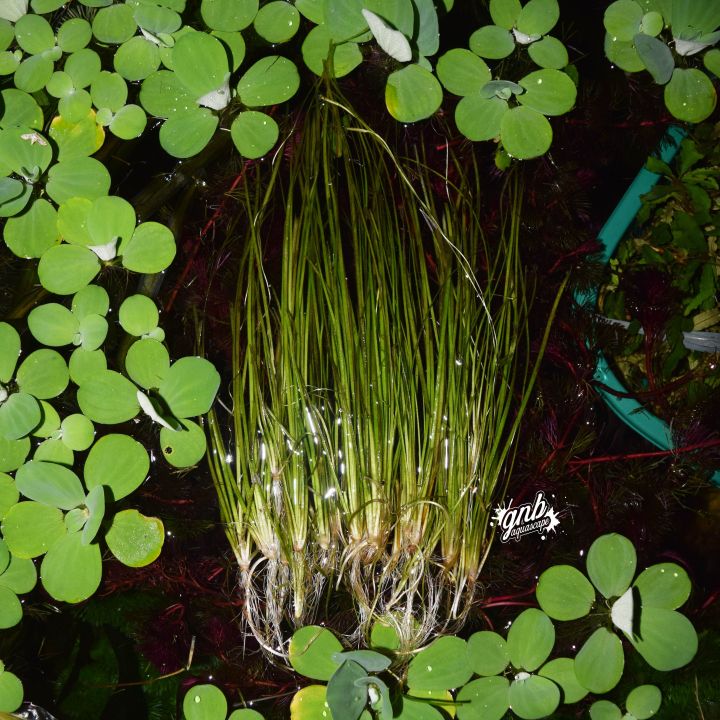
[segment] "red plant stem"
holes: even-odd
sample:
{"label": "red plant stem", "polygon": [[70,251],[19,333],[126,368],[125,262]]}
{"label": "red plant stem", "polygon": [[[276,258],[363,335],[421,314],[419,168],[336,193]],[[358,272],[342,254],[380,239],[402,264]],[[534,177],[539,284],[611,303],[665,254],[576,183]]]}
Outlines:
{"label": "red plant stem", "polygon": [[203,241],[207,234],[214,225],[224,210],[228,199],[227,194],[233,191],[244,177],[245,172],[253,161],[247,160],[241,171],[235,178],[226,192],[225,196],[203,228],[199,231],[198,240],[194,245],[181,274],[171,292],[164,306],[164,311],[169,312],[174,304],[180,289],[186,279],[192,265],[199,251]]}
{"label": "red plant stem", "polygon": [[499,602],[487,604],[484,603],[482,606],[484,610],[491,607],[508,607],[513,606],[532,607],[536,607],[538,603],[532,602],[520,601],[516,601],[512,602],[508,601],[509,602]]}
{"label": "red plant stem", "polygon": [[584,465],[622,460],[628,460],[659,457],[665,457],[679,454],[692,452],[703,449],[720,446],[720,438],[706,441],[667,450],[661,450],[639,453],[608,455],[570,461],[568,465],[571,470]]}
{"label": "red plant stem", "polygon": [[[501,604],[506,601],[514,600],[518,598],[525,597],[534,593],[535,591],[535,587],[518,593],[500,596],[493,596],[487,599],[487,603]],[[486,607],[489,605],[483,602],[481,607]]]}

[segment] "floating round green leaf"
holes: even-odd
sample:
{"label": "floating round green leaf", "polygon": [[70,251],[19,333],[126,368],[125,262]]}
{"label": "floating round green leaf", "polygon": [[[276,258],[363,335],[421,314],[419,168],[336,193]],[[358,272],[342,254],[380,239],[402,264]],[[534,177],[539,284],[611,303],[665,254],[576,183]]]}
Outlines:
{"label": "floating round green leaf", "polygon": [[143,109],[139,105],[130,104],[123,107],[118,111],[109,124],[109,128],[112,133],[121,139],[128,140],[136,138],[141,136],[147,124],[147,118]]}
{"label": "floating round green leaf", "polygon": [[683,615],[673,610],[651,607],[644,607],[641,612],[638,632],[637,636],[628,638],[635,648],[651,667],[661,671],[667,671],[679,668],[690,662],[697,652],[698,642],[697,634],[691,622]]}
{"label": "floating round green leaf", "polygon": [[575,671],[575,664],[573,659],[565,657],[561,657],[552,660],[545,664],[540,670],[538,674],[551,679],[562,689],[562,700],[564,704],[573,704],[578,702],[588,694],[588,690],[581,685],[578,680]]}
{"label": "floating round green leaf", "polygon": [[512,157],[523,160],[538,157],[548,150],[552,141],[552,128],[544,115],[528,107],[520,106],[511,109],[502,116],[500,127],[500,137],[506,152]]}
{"label": "floating round green leaf", "polygon": [[148,338],[136,341],[130,347],[125,359],[125,369],[132,380],[140,386],[146,389],[157,388],[165,377],[169,369],[170,364],[168,351],[162,343],[152,339]]}
{"label": "floating round green leaf", "polygon": [[559,620],[574,620],[587,615],[594,604],[595,598],[595,589],[583,574],[574,567],[567,565],[557,565],[550,568],[541,574],[536,590],[537,599],[543,611],[552,618]]}
{"label": "floating round green leaf", "polygon": [[286,42],[292,38],[298,30],[300,25],[300,15],[298,11],[291,3],[284,0],[273,0],[259,9],[253,23],[254,28],[258,35],[268,42],[273,43],[281,43]]}
{"label": "floating round green leaf", "polygon": [[385,94],[385,103],[390,114],[397,120],[405,123],[416,122],[431,117],[438,109],[442,101],[442,87],[433,74],[419,65],[411,64],[390,74],[387,79]]}
{"label": "floating round green leaf", "polygon": [[182,26],[182,20],[179,14],[173,10],[160,4],[140,3],[134,9],[134,16],[137,23],[141,29],[157,36],[169,35],[176,32]]}
{"label": "floating round green leaf", "polygon": [[239,68],[245,56],[245,42],[240,32],[228,32],[213,30],[211,33],[212,36],[218,38],[224,46],[231,59],[231,69],[233,72]]}
{"label": "floating round green leaf", "polygon": [[231,124],[231,136],[238,151],[247,158],[254,159],[261,157],[271,150],[277,141],[279,134],[279,127],[273,118],[264,113],[256,111],[245,111],[238,114]]}
{"label": "floating round green leaf", "polygon": [[333,717],[345,717],[349,720],[358,720],[367,702],[368,695],[366,687],[355,684],[357,680],[367,677],[366,671],[357,663],[345,660],[329,680],[326,695],[326,700]]}
{"label": "floating round green leaf", "polygon": [[[110,434],[103,437],[94,444],[89,453],[84,466],[85,485],[89,490],[102,485],[111,489],[114,501],[122,499],[138,488],[146,478],[149,468],[149,457],[142,444],[125,434]],[[123,457],[122,464],[116,460]]]}
{"label": "floating round green leaf", "polygon": [[349,41],[364,42],[371,39],[373,35],[368,31],[368,26],[361,12],[364,5],[362,0],[323,0],[323,9],[324,23],[327,27],[332,40],[337,43]]}
{"label": "floating round green leaf", "polygon": [[473,634],[467,641],[469,663],[474,673],[483,676],[499,675],[505,670],[510,660],[510,655],[506,642],[499,634],[489,631],[481,631]]}
{"label": "floating round green leaf", "polygon": [[60,48],[66,53],[70,53],[75,52],[86,47],[92,38],[92,28],[89,22],[82,18],[72,18],[65,21],[60,27],[57,34],[57,41]]}
{"label": "floating round green leaf", "polygon": [[4,239],[9,249],[17,256],[27,258],[39,258],[47,250],[58,242],[59,236],[57,228],[57,213],[51,204],[43,198],[37,198],[26,212],[7,219],[4,230]]}
{"label": "floating round green leaf", "polygon": [[0,537],[0,578],[7,568],[10,562],[11,555],[6,543]]}
{"label": "floating round green leaf", "polygon": [[526,720],[534,720],[552,715],[560,703],[560,691],[557,685],[550,679],[535,675],[530,675],[523,679],[515,679],[510,685],[508,694],[509,704],[514,714]]}
{"label": "floating round green leaf", "polygon": [[34,429],[40,425],[42,418],[40,406],[36,398],[24,392],[10,394],[5,401],[0,404],[0,435],[7,440],[18,440],[31,434]]}
{"label": "floating round green leaf", "polygon": [[250,25],[258,12],[259,0],[202,0],[201,7],[202,18],[206,25],[212,29],[223,31],[236,31],[244,29]]}
{"label": "floating round green leaf", "polygon": [[190,92],[197,99],[224,86],[229,75],[228,56],[223,46],[219,40],[212,36],[202,32],[193,32],[183,35],[174,45],[172,53],[174,70],[179,80]]}
{"label": "floating round green leaf", "polygon": [[107,292],[103,287],[96,285],[88,285],[76,293],[73,298],[71,306],[71,310],[76,317],[80,320],[89,315],[98,315],[105,316],[109,309],[109,297]]}
{"label": "floating round green leaf", "polygon": [[602,627],[596,630],[584,644],[575,658],[575,672],[578,680],[583,687],[596,694],[600,694],[608,692],[617,685],[622,675],[624,664],[624,657],[622,644],[619,638],[606,628]]}
{"label": "floating round green leaf", "polygon": [[186,418],[201,415],[208,412],[213,402],[220,383],[220,375],[210,362],[200,357],[184,357],[175,362],[170,368],[166,376],[158,389],[159,394],[167,405],[171,412],[178,418]]}
{"label": "floating round green leaf", "polygon": [[90,95],[86,90],[74,90],[59,100],[58,106],[58,110],[62,117],[69,122],[80,122],[92,108],[92,103]]}
{"label": "floating round green leaf", "polygon": [[46,349],[40,349],[28,355],[17,370],[16,381],[21,391],[29,393],[39,399],[48,399],[56,397],[64,391],[68,384],[69,380],[68,368],[62,356],[54,350]]}
{"label": "floating round green leaf", "polygon": [[108,108],[114,112],[119,111],[124,105],[127,99],[128,90],[126,81],[117,73],[102,70],[94,79],[91,85],[91,95],[93,103],[97,108]]}
{"label": "floating round green leaf", "polygon": [[633,42],[636,50],[645,67],[650,73],[656,83],[663,85],[669,81],[672,75],[675,65],[671,49],[659,39],[639,32],[635,37]]}
{"label": "floating round green leaf", "polygon": [[73,533],[82,529],[88,518],[88,513],[86,509],[77,507],[71,510],[65,514],[64,522],[68,533]]}
{"label": "floating round green leaf", "polygon": [[[50,135],[58,145],[60,163],[51,168],[49,175],[67,160],[86,159],[90,155],[94,153],[102,146],[105,135],[104,130],[97,124],[95,112],[91,108],[85,117],[79,120],[70,121],[62,116],[57,116],[51,121]],[[97,170],[93,172],[87,164],[91,176],[80,187],[88,186],[96,181]],[[94,162],[101,165],[96,159]]]}
{"label": "floating round green leaf", "polygon": [[323,0],[296,0],[295,5],[302,15],[316,25],[324,24],[324,4]]}
{"label": "floating round green leaf", "polygon": [[407,685],[411,690],[445,690],[458,687],[465,684],[473,674],[469,663],[467,643],[460,638],[452,636],[446,636],[438,638],[416,655],[408,666]]}
{"label": "floating round green leaf", "polygon": [[228,718],[228,720],[263,720],[263,716],[258,712],[254,710],[247,708],[244,708],[233,711]]}
{"label": "floating round green leaf", "polygon": [[569,58],[567,50],[564,44],[559,40],[551,36],[546,36],[540,40],[529,45],[528,48],[528,54],[535,63],[542,68],[561,70],[569,63]]}
{"label": "floating round green leaf", "polygon": [[73,53],[67,57],[64,67],[64,72],[70,76],[76,88],[84,88],[89,86],[99,74],[101,70],[101,61],[99,56],[95,51],[85,48]]}
{"label": "floating round green leaf", "polygon": [[[16,625],[21,621],[23,612],[21,604],[16,594],[10,589],[4,586],[0,582],[0,629],[5,629],[10,628]],[[0,673],[0,682],[2,681],[2,677],[4,673]],[[0,686],[0,693],[3,691]]]}
{"label": "floating round green leaf", "polygon": [[76,339],[74,340],[75,344],[79,344],[85,349],[89,351],[97,350],[103,343],[107,337],[108,327],[108,322],[102,315],[86,315],[80,322]]}
{"label": "floating round green leaf", "polygon": [[662,694],[659,688],[653,685],[646,684],[636,687],[629,693],[626,702],[627,711],[633,715],[638,720],[647,720],[658,712],[662,701]]}
{"label": "floating round green leaf", "polygon": [[185,158],[198,154],[210,141],[218,125],[218,117],[205,108],[192,108],[173,115],[162,125],[160,132],[160,144],[166,152],[174,157]]}
{"label": "floating round green leaf", "polygon": [[531,37],[541,36],[550,32],[556,24],[560,16],[559,6],[557,0],[529,0],[522,8],[517,20],[516,25],[517,30],[524,35]]}
{"label": "floating round green leaf", "polygon": [[339,78],[345,76],[362,63],[363,57],[358,44],[354,42],[347,42],[332,46],[332,54],[330,58],[331,46],[330,36],[326,26],[322,24],[312,28],[306,37],[302,45],[302,52],[304,61],[308,68],[317,75],[321,76],[327,64],[332,63],[332,72],[331,76]]}
{"label": "floating round green leaf", "polygon": [[655,9],[644,14],[640,24],[640,32],[654,37],[660,34],[664,26],[664,20],[662,14]]}
{"label": "floating round green leaf", "polygon": [[60,427],[60,418],[58,413],[49,402],[42,400],[40,404],[42,415],[41,424],[33,430],[33,436],[47,438],[56,433]]}
{"label": "floating round green leaf", "polygon": [[47,83],[52,75],[54,68],[54,63],[43,55],[36,55],[29,57],[22,61],[15,72],[13,77],[16,88],[29,93],[35,93],[41,90]]}
{"label": "floating round green leaf", "polygon": [[608,34],[618,41],[631,41],[639,30],[644,14],[642,7],[634,0],[616,0],[607,7],[605,11],[603,21]]}
{"label": "floating round green leaf", "polygon": [[95,434],[94,427],[91,421],[82,414],[77,413],[68,416],[61,422],[61,441],[72,450],[77,451],[83,451],[89,448],[92,444]]}
{"label": "floating round green leaf", "polygon": [[151,274],[163,271],[169,266],[175,256],[176,248],[173,234],[168,227],[156,222],[151,221],[142,223],[137,226],[131,238],[120,246],[119,253],[122,257],[122,264],[126,269],[141,273]]}
{"label": "floating round green leaf", "polygon": [[161,551],[165,534],[162,522],[157,518],[144,516],[136,510],[131,509],[121,511],[115,515],[105,537],[109,549],[118,560],[129,567],[143,567],[153,562],[159,555]]}
{"label": "floating round green leaf", "polygon": [[159,313],[155,302],[150,298],[144,295],[138,294],[127,297],[122,303],[119,310],[119,321],[124,330],[131,335],[140,336],[150,332],[157,326],[159,318]]}
{"label": "floating round green leaf", "polygon": [[87,520],[82,531],[82,536],[81,540],[84,545],[91,543],[95,538],[99,530],[105,515],[105,488],[102,486],[97,486],[90,491],[85,500],[85,504],[88,514]]}
{"label": "floating round green leaf", "polygon": [[629,72],[638,72],[645,69],[644,64],[637,52],[632,41],[626,41],[614,40],[611,35],[606,34],[604,44],[605,53],[609,61],[622,70]]}
{"label": "floating round green leaf", "polygon": [[0,436],[0,472],[9,472],[17,469],[24,461],[30,450],[30,442],[29,437],[14,441],[6,439]]}
{"label": "floating round green leaf", "polygon": [[160,53],[157,45],[141,36],[134,36],[120,45],[114,55],[114,68],[122,77],[131,82],[143,80],[157,70],[160,64]]}
{"label": "floating round green leaf", "polygon": [[160,428],[160,445],[164,456],[170,465],[180,468],[189,467],[198,463],[204,457],[206,449],[206,439],[204,430],[196,423],[187,419],[181,419],[182,430],[170,430],[164,427]]}
{"label": "floating round green leaf", "polygon": [[393,652],[399,649],[400,645],[400,640],[396,629],[389,621],[379,618],[373,624],[371,629],[369,646],[373,649],[385,652]]}
{"label": "floating round green leaf", "polygon": [[28,327],[33,336],[42,344],[52,347],[58,347],[72,343],[74,337],[78,330],[79,323],[77,319],[69,309],[57,303],[46,303],[33,309],[28,316]]}
{"label": "floating round green leaf", "polygon": [[46,19],[34,14],[30,13],[20,18],[15,24],[15,37],[19,46],[28,53],[34,55],[41,53],[54,47],[55,45],[55,34],[50,24]]}
{"label": "floating round green leaf", "polygon": [[13,376],[18,359],[20,355],[21,347],[20,336],[13,326],[5,322],[0,322],[0,382],[7,383]]}
{"label": "floating round green leaf", "polygon": [[486,99],[476,93],[462,98],[456,107],[455,114],[455,121],[459,131],[470,140],[477,141],[491,140],[499,136],[502,118],[508,110],[508,105],[507,101],[497,97]]}
{"label": "floating round green leaf", "polygon": [[102,562],[100,550],[97,544],[82,545],[82,533],[77,532],[62,537],[49,548],[42,561],[40,574],[43,586],[54,599],[72,603],[80,602],[91,596],[97,589],[100,583],[102,571]]}
{"label": "floating round green leaf", "polygon": [[12,555],[8,566],[0,577],[0,585],[8,588],[17,594],[22,594],[30,592],[35,587],[37,580],[37,572],[34,564],[32,560],[28,558],[19,558]]}
{"label": "floating round green leaf", "polygon": [[208,684],[193,686],[187,693],[183,701],[183,712],[186,720],[225,720],[227,713],[228,706],[224,695],[216,686]]}
{"label": "floating round green leaf", "polygon": [[510,660],[515,668],[531,671],[536,669],[545,662],[551,651],[555,641],[555,629],[549,617],[543,612],[534,608],[524,610],[513,622],[507,635],[507,645],[510,655]]}
{"label": "floating round green leaf", "polygon": [[489,8],[490,14],[494,24],[501,27],[509,30],[513,28],[516,23],[522,7],[519,0],[490,0]]}
{"label": "floating round green leaf", "polygon": [[27,498],[64,510],[70,510],[83,503],[85,494],[79,479],[70,469],[52,463],[37,461],[31,461],[26,463],[17,471],[15,476],[17,489]]}
{"label": "floating round green leaf", "polygon": [[22,51],[18,50],[14,52],[6,51],[0,52],[0,75],[9,75],[14,73],[17,69],[20,63],[22,56]]}
{"label": "floating round green leaf", "polygon": [[128,240],[135,230],[136,216],[133,206],[123,198],[115,196],[102,196],[94,200],[87,216],[87,230],[93,245],[104,245],[114,240],[123,241]]}
{"label": "floating round green leaf", "polygon": [[605,598],[620,597],[628,588],[635,574],[637,559],[634,546],[625,536],[614,533],[604,535],[595,540],[590,547],[587,556],[587,571],[591,581]]}
{"label": "floating round green leaf", "polygon": [[517,96],[518,101],[522,104],[535,110],[545,115],[561,115],[571,110],[575,103],[577,91],[575,85],[568,75],[562,71],[550,69],[543,69],[528,74],[518,82],[526,91]]}
{"label": "floating round green leaf", "polygon": [[714,48],[707,51],[703,56],[703,61],[705,68],[715,75],[716,77],[720,78],[720,49]]}
{"label": "floating round green leaf", "polygon": [[473,33],[470,38],[469,43],[470,50],[477,55],[484,58],[493,59],[503,59],[512,53],[515,48],[515,42],[512,34],[510,31],[495,25],[488,25],[480,28]]}
{"label": "floating round green leaf", "polygon": [[74,453],[59,440],[48,438],[41,443],[36,449],[33,455],[33,460],[48,462],[69,467],[73,466],[74,460]]}
{"label": "floating round green leaf", "polygon": [[506,715],[509,705],[509,681],[504,677],[492,676],[473,680],[460,689],[457,695],[457,720],[476,720],[481,717],[485,720],[499,720]]}
{"label": "floating round green leaf", "polygon": [[271,55],[259,60],[250,67],[240,79],[237,88],[240,99],[247,107],[254,107],[278,104],[287,100],[295,94],[299,86],[299,75],[295,64],[290,60],[281,56]]}
{"label": "floating round green leaf", "polygon": [[4,473],[0,473],[0,521],[7,512],[19,499],[19,494],[15,486],[13,478]]}
{"label": "floating round green leaf", "polygon": [[30,199],[33,189],[32,185],[13,178],[4,177],[0,179],[0,217],[10,217],[22,211],[25,207]]}
{"label": "floating round green leaf", "polygon": [[490,70],[484,61],[476,54],[467,49],[459,48],[454,48],[442,55],[437,62],[436,73],[443,86],[451,93],[462,96],[469,95],[481,89],[492,78]]}
{"label": "floating round green leaf", "polygon": [[68,74],[63,71],[55,71],[46,85],[47,92],[52,96],[56,98],[62,98],[72,93],[74,89],[72,78]]}
{"label": "floating round green leaf", "polygon": [[79,197],[91,200],[106,195],[110,186],[110,176],[104,165],[94,158],[86,157],[75,157],[69,161],[57,163],[50,168],[46,188],[48,195],[59,205],[73,198]]}
{"label": "floating round green leaf", "polygon": [[328,629],[318,626],[309,625],[298,629],[293,635],[290,641],[288,655],[290,663],[294,670],[302,675],[313,679],[325,681],[329,680],[338,668],[338,664],[333,659],[335,653],[341,652],[343,648],[338,639]]}
{"label": "floating round green leaf", "polygon": [[82,348],[78,348],[72,354],[70,358],[69,365],[70,376],[73,382],[77,385],[82,385],[94,376],[101,373],[107,369],[107,363],[104,353],[98,350],[94,351],[88,351]]}
{"label": "floating round green leaf", "polygon": [[74,293],[91,282],[96,276],[100,269],[98,258],[91,250],[80,246],[63,244],[52,247],[42,255],[38,268],[38,275],[41,283],[48,291],[60,295],[69,295]]}
{"label": "floating round green leaf", "polygon": [[38,179],[40,174],[48,168],[52,159],[52,149],[45,137],[33,129],[25,127],[10,127],[0,133],[0,162],[17,174],[30,179],[30,175],[36,176],[33,181]]}
{"label": "floating round green leaf", "polygon": [[41,109],[32,95],[15,88],[9,88],[0,91],[0,127],[25,127],[40,130],[44,124],[44,117]]}
{"label": "floating round green leaf", "polygon": [[664,90],[664,98],[666,106],[673,116],[680,120],[691,123],[698,123],[708,118],[714,110],[717,102],[717,96],[713,83],[703,71],[696,68],[683,69],[677,68],[672,72],[672,77]]}
{"label": "floating round green leaf", "polygon": [[129,380],[115,371],[106,370],[104,371],[91,373],[87,378],[83,378],[77,393],[78,403],[82,412],[93,422],[112,425],[124,422],[133,418],[139,411],[139,405],[136,394],[138,390]]}
{"label": "floating round green leaf", "polygon": [[654,607],[675,610],[686,602],[690,594],[691,588],[691,583],[685,570],[676,564],[672,563],[664,563],[650,566],[638,576],[634,584],[639,593],[642,607]]}
{"label": "floating round green leaf", "polygon": [[622,720],[623,714],[619,707],[613,702],[605,700],[600,700],[593,703],[589,708],[589,712],[591,720]]}
{"label": "floating round green leaf", "polygon": [[62,511],[55,507],[32,501],[22,501],[9,509],[3,519],[2,526],[2,531],[5,542],[13,555],[19,558],[32,558],[43,554],[66,533]]}
{"label": "floating round green leaf", "polygon": [[143,81],[139,96],[141,104],[149,114],[166,118],[177,112],[181,112],[195,107],[194,99],[189,91],[180,81],[173,71],[161,70],[150,75]]}
{"label": "floating round green leaf", "polygon": [[6,50],[11,45],[14,40],[14,26],[4,17],[0,19],[0,50]]}
{"label": "floating round green leaf", "polygon": [[11,672],[5,670],[0,673],[0,711],[11,713],[17,710],[23,702],[23,687],[21,682],[18,677]]}

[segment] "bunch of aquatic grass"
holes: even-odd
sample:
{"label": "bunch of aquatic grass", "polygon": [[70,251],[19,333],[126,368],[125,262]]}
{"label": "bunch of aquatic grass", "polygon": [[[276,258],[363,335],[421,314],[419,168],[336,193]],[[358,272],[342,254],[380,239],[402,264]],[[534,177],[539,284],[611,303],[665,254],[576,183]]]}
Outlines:
{"label": "bunch of aquatic grass", "polygon": [[[492,541],[492,506],[501,501],[514,458],[518,429],[537,371],[528,333],[528,291],[520,258],[521,179],[515,173],[504,187],[500,229],[486,239],[480,223],[480,174],[472,159],[461,163],[449,155],[455,181],[427,166],[420,154],[402,159],[347,108],[327,97],[308,111],[300,135],[286,161],[279,155],[244,188],[245,221],[236,297],[232,312],[233,362],[233,432],[230,446],[223,434],[223,420],[213,413],[208,420],[213,446],[211,465],[229,540],[239,563],[246,622],[269,651],[282,652],[285,620],[296,626],[313,620],[324,591],[340,587],[351,595],[364,631],[375,616],[395,625],[407,647],[418,644],[434,630],[461,622],[477,590],[479,576]],[[281,244],[280,267],[270,258]]]}

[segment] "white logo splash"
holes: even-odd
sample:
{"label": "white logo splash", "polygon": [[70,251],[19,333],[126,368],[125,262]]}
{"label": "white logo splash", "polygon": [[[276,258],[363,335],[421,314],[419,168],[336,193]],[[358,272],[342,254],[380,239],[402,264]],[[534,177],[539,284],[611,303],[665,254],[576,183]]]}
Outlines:
{"label": "white logo splash", "polygon": [[507,542],[512,539],[518,541],[525,535],[538,532],[544,540],[550,532],[557,532],[556,528],[559,526],[559,516],[546,499],[543,491],[538,491],[533,501],[513,507],[511,498],[508,502],[507,506],[501,505],[495,509],[491,524],[500,528],[501,532],[500,538],[502,542]]}

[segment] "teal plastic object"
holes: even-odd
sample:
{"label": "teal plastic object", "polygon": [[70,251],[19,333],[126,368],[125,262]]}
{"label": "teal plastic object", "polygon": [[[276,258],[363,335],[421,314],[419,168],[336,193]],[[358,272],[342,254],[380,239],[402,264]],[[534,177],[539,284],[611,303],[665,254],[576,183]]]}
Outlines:
{"label": "teal plastic object", "polygon": [[[634,398],[618,396],[614,393],[627,394],[627,390],[609,366],[604,354],[599,353],[593,378],[607,388],[599,387],[598,391],[606,404],[624,423],[651,443],[662,450],[672,449],[674,445],[671,431],[668,424],[649,411]],[[598,240],[602,243],[601,259],[603,263],[608,263],[616,249],[641,207],[641,196],[649,192],[659,179],[659,175],[650,171],[643,166],[598,234]],[[686,132],[678,126],[670,126],[657,151],[658,158],[669,164],[677,152]],[[578,294],[575,298],[582,304],[593,304],[597,302],[598,290],[596,288],[584,294]],[[712,477],[713,483],[720,486],[720,471],[716,471]]]}

